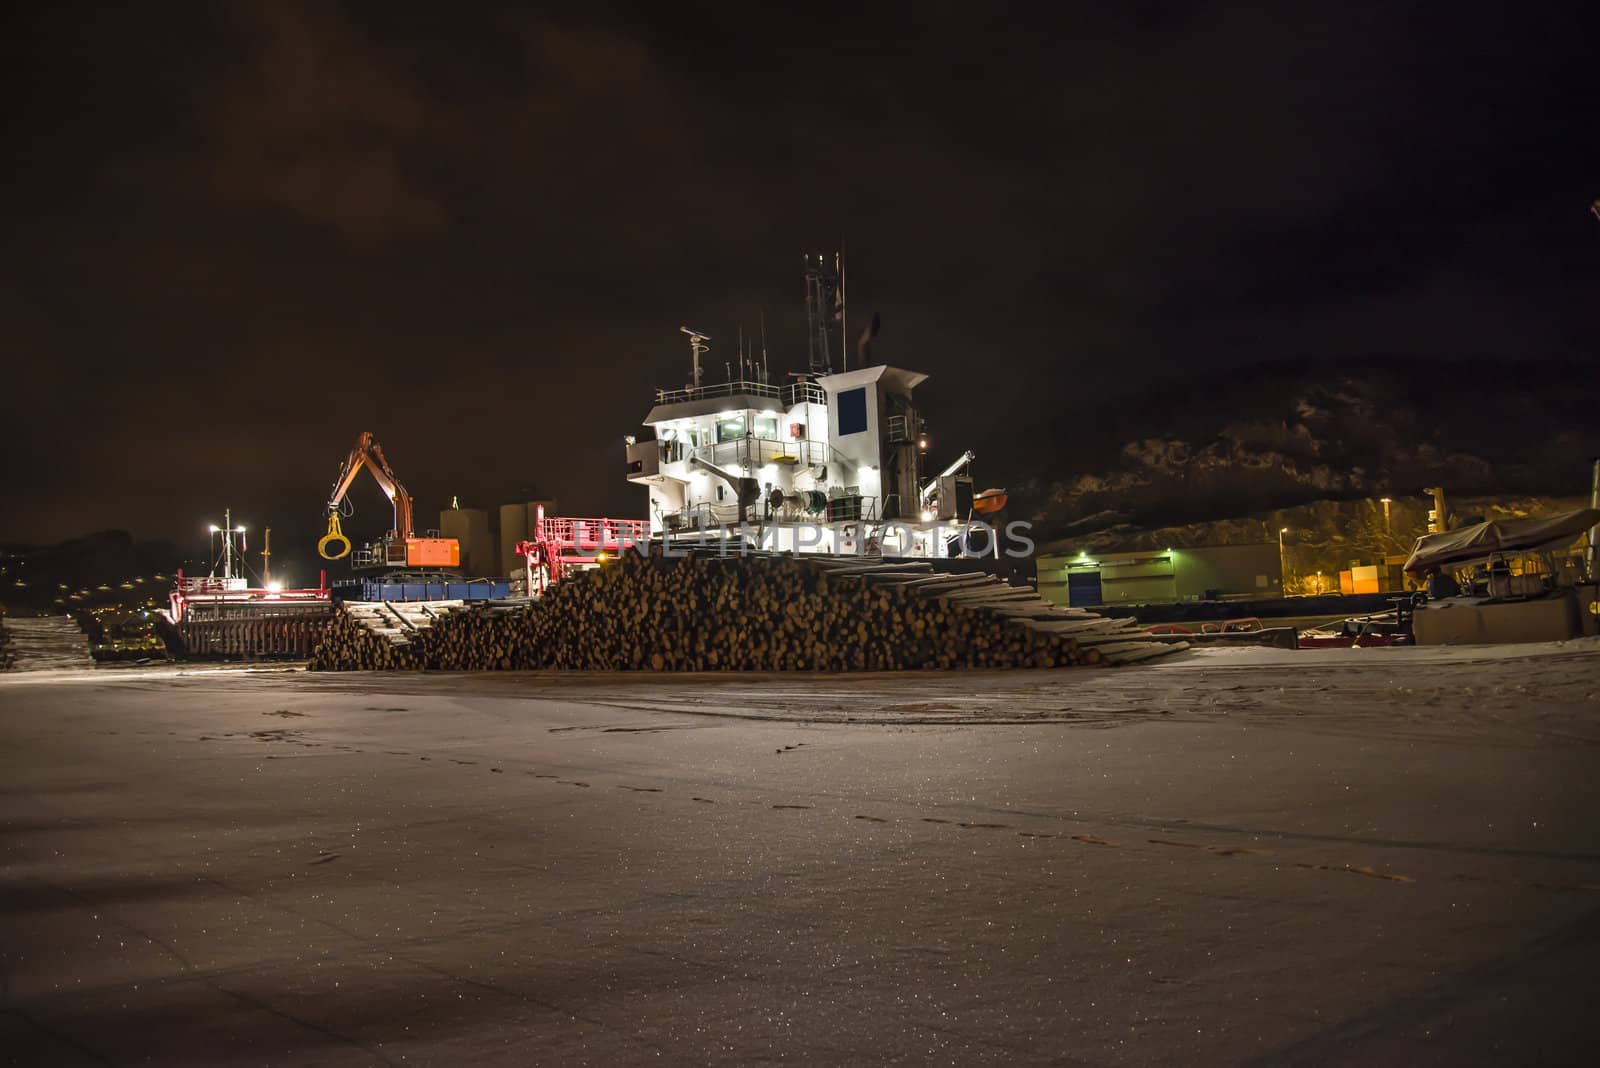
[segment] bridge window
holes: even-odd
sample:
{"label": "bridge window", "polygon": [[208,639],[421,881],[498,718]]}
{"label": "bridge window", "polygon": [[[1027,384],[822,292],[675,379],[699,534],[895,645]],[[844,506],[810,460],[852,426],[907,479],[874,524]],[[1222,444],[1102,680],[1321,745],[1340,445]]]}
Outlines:
{"label": "bridge window", "polygon": [[864,432],[868,429],[865,386],[839,393],[837,406],[838,432],[841,436]]}

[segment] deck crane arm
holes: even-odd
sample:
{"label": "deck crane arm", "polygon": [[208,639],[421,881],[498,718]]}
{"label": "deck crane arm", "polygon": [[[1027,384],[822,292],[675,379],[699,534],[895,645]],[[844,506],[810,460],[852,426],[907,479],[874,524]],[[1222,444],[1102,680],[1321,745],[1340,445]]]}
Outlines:
{"label": "deck crane arm", "polygon": [[413,537],[413,500],[388,464],[380,446],[369,432],[361,432],[346,458],[326,504],[329,515],[328,532],[318,544],[319,554],[328,559],[340,559],[350,552],[351,544],[341,531],[338,516],[340,505],[363,468],[368,469],[394,507],[394,525],[391,536],[402,541]]}
{"label": "deck crane arm", "polygon": [[972,462],[974,455],[972,451],[968,450],[959,457],[946,468],[924,485],[920,491],[919,502],[924,505],[938,488],[941,479],[954,474],[963,466]]}

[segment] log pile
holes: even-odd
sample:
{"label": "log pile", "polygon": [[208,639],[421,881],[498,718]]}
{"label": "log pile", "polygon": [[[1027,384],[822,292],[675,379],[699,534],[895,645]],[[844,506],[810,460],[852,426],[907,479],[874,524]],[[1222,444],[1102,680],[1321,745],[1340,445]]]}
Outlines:
{"label": "log pile", "polygon": [[390,606],[350,605],[332,621],[311,663],[312,670],[440,670],[873,671],[972,668],[1042,668],[1134,662],[1183,648],[1151,640],[1131,622],[1052,605],[1028,588],[1013,588],[987,575],[935,573],[927,563],[866,563],[850,560],[800,560],[790,557],[645,557],[626,553],[623,560],[567,578],[535,602]]}

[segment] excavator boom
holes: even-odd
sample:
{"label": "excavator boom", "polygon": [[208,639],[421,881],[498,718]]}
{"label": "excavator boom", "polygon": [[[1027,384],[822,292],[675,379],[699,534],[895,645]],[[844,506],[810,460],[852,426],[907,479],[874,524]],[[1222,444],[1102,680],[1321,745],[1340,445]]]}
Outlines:
{"label": "excavator boom", "polygon": [[351,545],[340,528],[339,508],[362,469],[368,470],[393,505],[393,527],[384,541],[386,563],[399,566],[459,567],[459,543],[454,539],[416,537],[413,524],[413,500],[390,466],[380,446],[369,432],[361,432],[348,454],[326,504],[329,515],[329,531],[318,544],[319,554],[328,559],[338,559],[349,554]]}
{"label": "excavator boom", "polygon": [[370,432],[361,432],[347,457],[327,503],[329,512],[337,511],[346,495],[363,468],[368,469],[394,507],[394,526],[391,532],[397,539],[413,536],[412,517],[412,500],[388,464],[380,445],[375,442]]}

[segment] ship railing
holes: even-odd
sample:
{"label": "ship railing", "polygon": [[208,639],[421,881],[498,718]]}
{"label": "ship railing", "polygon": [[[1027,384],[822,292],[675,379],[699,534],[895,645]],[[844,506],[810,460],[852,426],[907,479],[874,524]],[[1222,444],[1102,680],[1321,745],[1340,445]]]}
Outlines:
{"label": "ship railing", "polygon": [[248,589],[248,579],[239,577],[229,578],[213,576],[182,576],[177,579],[177,591],[189,597],[224,593]]}
{"label": "ship railing", "polygon": [[740,521],[740,510],[736,504],[722,504],[700,503],[662,517],[667,534],[683,534],[716,530],[724,526],[737,525]]}
{"label": "ship railing", "polygon": [[852,537],[860,532],[853,525],[875,526],[883,521],[880,516],[880,501],[876,496],[845,495],[829,498],[824,512],[814,513],[788,505],[770,512],[759,502],[751,506],[747,515],[742,516],[737,504],[704,502],[661,516],[666,533],[684,535],[737,527],[746,523],[756,525],[771,523],[839,523],[851,525],[846,534]]}
{"label": "ship railing", "polygon": [[780,439],[751,437],[701,446],[687,451],[689,458],[696,458],[722,467],[739,464],[757,468],[770,464],[791,464],[805,466],[843,460],[839,453],[825,442],[808,439]]}
{"label": "ship railing", "polygon": [[826,392],[819,386],[812,382],[797,382],[784,387],[784,399],[786,404],[793,406],[803,403],[814,403],[822,405],[826,405]]}
{"label": "ship railing", "polygon": [[673,390],[656,390],[657,405],[743,395],[775,399],[790,407],[803,403],[826,404],[826,392],[814,382],[797,382],[779,386],[769,383],[742,379],[717,384]]}

